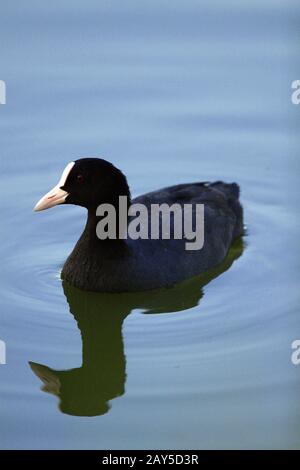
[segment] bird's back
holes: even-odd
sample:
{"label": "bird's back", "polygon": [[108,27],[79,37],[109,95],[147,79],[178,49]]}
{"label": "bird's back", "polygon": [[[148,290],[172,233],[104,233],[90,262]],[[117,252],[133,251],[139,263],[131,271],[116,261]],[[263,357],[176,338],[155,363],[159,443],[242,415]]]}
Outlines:
{"label": "bird's back", "polygon": [[[122,292],[139,291],[171,286],[179,282],[206,271],[220,264],[224,259],[234,239],[242,235],[243,229],[243,217],[242,210],[239,200],[239,188],[235,183],[231,184],[220,182],[213,183],[189,183],[168,187],[142,195],[132,200],[132,204],[143,204],[148,209],[147,224],[148,235],[147,239],[134,239],[129,236],[125,241],[126,249],[123,255],[111,244],[109,249],[105,241],[100,241],[91,252],[89,245],[89,237],[84,233],[66,262],[63,269],[63,278],[79,288],[104,292]],[[175,204],[175,213],[171,212],[170,224],[171,234],[173,233],[176,210],[181,210],[184,205],[188,205],[193,214],[193,223],[195,219],[196,204],[204,204],[204,243],[201,249],[186,250],[186,243],[190,241],[186,237],[166,239],[162,237],[163,227],[160,231],[158,239],[151,238],[151,208],[153,204],[171,206]],[[132,221],[134,217],[129,217],[129,226]],[[161,214],[159,222],[163,222]]]}
{"label": "bird's back", "polygon": [[[128,283],[137,286],[141,289],[143,285],[152,288],[163,286],[169,286],[205,271],[217,265],[223,261],[233,241],[243,234],[243,212],[239,200],[239,187],[236,183],[228,184],[222,182],[208,183],[194,183],[182,184],[165,188],[139,196],[132,201],[133,204],[144,204],[149,210],[153,204],[179,205],[182,209],[184,205],[192,205],[193,219],[193,229],[195,229],[195,212],[196,204],[204,204],[204,243],[202,249],[186,249],[188,240],[184,237],[180,239],[163,239],[161,230],[158,240],[153,239],[141,240],[128,240],[128,244],[131,249],[132,257],[132,269]],[[171,234],[174,227],[175,214],[171,212]],[[150,237],[151,230],[150,209],[149,212],[148,229]],[[128,272],[128,263],[124,269]],[[162,217],[160,217],[161,226],[163,224]]]}

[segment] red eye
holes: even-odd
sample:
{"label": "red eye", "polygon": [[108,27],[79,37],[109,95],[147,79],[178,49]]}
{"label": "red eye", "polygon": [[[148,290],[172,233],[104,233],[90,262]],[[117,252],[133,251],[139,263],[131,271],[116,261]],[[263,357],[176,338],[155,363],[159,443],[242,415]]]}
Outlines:
{"label": "red eye", "polygon": [[82,174],[78,174],[77,177],[77,181],[81,183],[84,182],[84,178],[85,179],[83,175]]}

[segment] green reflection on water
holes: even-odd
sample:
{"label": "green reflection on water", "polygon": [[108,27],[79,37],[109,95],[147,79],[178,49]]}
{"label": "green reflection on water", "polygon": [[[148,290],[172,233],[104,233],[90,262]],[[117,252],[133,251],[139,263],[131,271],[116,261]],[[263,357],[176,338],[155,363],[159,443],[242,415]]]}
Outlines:
{"label": "green reflection on water", "polygon": [[233,262],[242,255],[244,248],[243,240],[238,240],[231,248],[226,258],[222,264],[206,273],[186,281],[168,289],[161,289],[136,293],[108,294],[82,291],[63,281],[63,287],[71,312],[74,316],[81,334],[82,342],[82,363],[81,367],[65,370],[55,370],[41,364],[30,362],[31,369],[43,383],[42,390],[59,397],[59,408],[63,413],[76,416],[93,416],[102,415],[108,412],[110,408],[109,401],[125,393],[126,371],[126,359],[122,331],[122,326],[125,319],[133,310],[138,308],[148,314],[158,314],[181,311],[197,306],[203,294],[203,287],[215,278],[230,268]]}

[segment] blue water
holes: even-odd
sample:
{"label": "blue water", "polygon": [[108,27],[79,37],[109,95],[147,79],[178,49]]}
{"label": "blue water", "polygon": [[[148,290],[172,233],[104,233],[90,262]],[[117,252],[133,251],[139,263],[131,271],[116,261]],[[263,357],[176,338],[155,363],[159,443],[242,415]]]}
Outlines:
{"label": "blue water", "polygon": [[[291,103],[291,81],[300,78],[300,4],[293,0],[212,1],[86,1],[18,2],[14,0],[1,3],[0,56],[0,79],[7,83],[7,104],[0,107],[1,210],[0,337],[7,345],[7,365],[0,365],[0,448],[45,448],[162,448],[299,448],[300,426],[299,388],[300,368],[291,363],[291,342],[300,338],[299,301],[299,203],[299,130],[300,108]],[[60,207],[36,214],[31,211],[38,199],[56,183],[65,164],[81,156],[103,156],[121,168],[127,176],[134,196],[166,185],[189,181],[222,179],[240,183],[247,230],[245,240],[234,247],[223,267],[205,277],[167,291],[127,296],[87,294],[60,283],[61,266],[78,238],[84,223],[85,211],[76,207]]]}

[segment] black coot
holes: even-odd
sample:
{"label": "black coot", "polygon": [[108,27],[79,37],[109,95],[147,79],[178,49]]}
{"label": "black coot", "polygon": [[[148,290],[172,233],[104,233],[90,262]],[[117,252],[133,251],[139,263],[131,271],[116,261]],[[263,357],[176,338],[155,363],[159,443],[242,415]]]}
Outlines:
{"label": "black coot", "polygon": [[[95,158],[83,158],[67,164],[58,184],[37,203],[34,210],[39,211],[61,204],[73,204],[85,207],[88,211],[85,229],[63,267],[62,278],[80,289],[103,292],[121,292],[138,291],[171,286],[183,280],[204,272],[222,262],[234,240],[243,235],[243,212],[239,200],[239,187],[236,183],[228,184],[222,182],[182,184],[161,189],[130,200],[130,192],[126,178],[121,171],[106,160]],[[96,215],[97,206],[106,203],[115,206],[118,217],[119,196],[127,196],[129,204],[140,203],[150,209],[152,204],[166,204],[180,210],[184,205],[189,204],[193,211],[197,204],[204,204],[204,246],[197,250],[186,250],[186,239],[163,239],[161,229],[158,239],[99,239],[95,230],[101,217]],[[171,218],[171,234],[175,221],[175,209]],[[150,233],[150,219],[147,224]]]}

